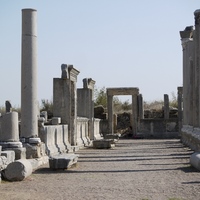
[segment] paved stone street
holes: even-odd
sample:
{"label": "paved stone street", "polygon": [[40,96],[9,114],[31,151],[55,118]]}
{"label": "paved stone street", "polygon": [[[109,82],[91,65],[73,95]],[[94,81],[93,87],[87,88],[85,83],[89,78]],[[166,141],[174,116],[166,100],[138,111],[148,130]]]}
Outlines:
{"label": "paved stone street", "polygon": [[92,199],[105,200],[127,200],[131,199],[142,200],[192,200],[196,200],[200,199],[200,173],[189,164],[189,159],[192,152],[188,148],[184,148],[182,144],[177,140],[120,140],[114,149],[84,149],[77,152],[80,155],[77,166],[67,170],[51,171],[47,165],[43,166],[24,181],[20,182],[3,182],[0,185],[0,199],[7,200],[43,199],[47,200],[88,200]]}

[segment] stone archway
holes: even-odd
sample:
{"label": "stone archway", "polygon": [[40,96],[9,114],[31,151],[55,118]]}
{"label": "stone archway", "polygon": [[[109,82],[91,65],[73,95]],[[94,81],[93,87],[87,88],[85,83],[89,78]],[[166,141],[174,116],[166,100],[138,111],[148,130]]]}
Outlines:
{"label": "stone archway", "polygon": [[139,90],[138,88],[130,87],[124,88],[107,88],[107,100],[108,118],[108,123],[109,133],[113,133],[114,129],[113,124],[113,96],[116,95],[131,95],[132,97],[132,112],[131,123],[133,134],[134,135],[136,135],[137,131],[137,125],[138,107],[138,103],[137,98],[139,94]]}

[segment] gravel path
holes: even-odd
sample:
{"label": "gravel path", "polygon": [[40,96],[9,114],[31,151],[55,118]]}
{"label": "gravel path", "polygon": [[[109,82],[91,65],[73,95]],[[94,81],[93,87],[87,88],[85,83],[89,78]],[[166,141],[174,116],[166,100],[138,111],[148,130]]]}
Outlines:
{"label": "gravel path", "polygon": [[65,170],[53,171],[48,168],[48,165],[44,165],[25,180],[20,182],[2,182],[0,185],[0,199],[3,200],[56,200],[129,200],[200,200],[200,173],[189,164],[189,157],[193,152],[186,148],[177,140],[120,140],[114,149],[104,149],[100,150],[94,149],[84,149],[77,152],[80,156],[77,165],[71,169]]}

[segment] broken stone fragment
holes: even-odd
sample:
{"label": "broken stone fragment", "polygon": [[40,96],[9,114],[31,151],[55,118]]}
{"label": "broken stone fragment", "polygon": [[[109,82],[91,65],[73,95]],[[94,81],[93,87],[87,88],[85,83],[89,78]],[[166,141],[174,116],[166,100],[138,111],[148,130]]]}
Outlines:
{"label": "broken stone fragment", "polygon": [[14,162],[10,163],[4,171],[3,174],[4,178],[8,180],[9,181],[21,181],[23,180],[32,174],[32,166],[30,162],[31,161],[29,161],[25,159],[21,159],[19,160],[18,160]]}

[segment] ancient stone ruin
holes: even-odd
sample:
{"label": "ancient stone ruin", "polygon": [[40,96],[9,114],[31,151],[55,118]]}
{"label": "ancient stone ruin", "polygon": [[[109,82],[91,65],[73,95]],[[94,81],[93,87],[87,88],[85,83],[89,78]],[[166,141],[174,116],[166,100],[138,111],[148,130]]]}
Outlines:
{"label": "ancient stone ruin", "polygon": [[[78,152],[83,148],[114,148],[117,141],[121,138],[121,133],[117,132],[118,116],[113,111],[113,96],[118,95],[131,95],[132,99],[132,103],[131,112],[128,116],[129,122],[128,126],[131,139],[168,138],[181,138],[181,141],[195,151],[200,151],[200,118],[199,95],[200,91],[199,84],[199,74],[197,73],[199,68],[199,44],[200,40],[199,36],[200,26],[199,28],[200,10],[195,11],[195,30],[191,27],[186,27],[186,30],[180,32],[183,49],[183,87],[178,87],[178,113],[177,117],[170,117],[169,98],[167,94],[164,94],[164,104],[162,117],[145,117],[143,102],[143,96],[139,92],[139,88],[135,87],[107,88],[107,113],[104,113],[104,108],[100,107],[98,109],[100,113],[97,118],[94,115],[94,91],[95,81],[91,78],[83,78],[83,88],[77,88],[76,84],[80,71],[70,64],[61,64],[61,77],[53,78],[53,110],[52,117],[48,118],[46,110],[39,114],[37,94],[37,11],[33,9],[22,9],[22,37],[21,84],[21,121],[19,121],[17,112],[12,111],[12,106],[10,101],[6,101],[6,113],[0,116],[0,174],[6,179],[10,181],[20,181],[26,178],[41,165],[48,163],[51,169],[67,169],[78,162]],[[191,158],[191,163],[196,167],[200,169],[199,161],[200,157],[196,152]]]}
{"label": "ancient stone ruin", "polygon": [[[181,139],[184,144],[190,147],[193,151],[199,152],[200,150],[200,105],[200,89],[199,85],[200,81],[199,71],[200,59],[199,55],[200,55],[200,10],[196,10],[194,13],[195,22],[194,26],[187,26],[184,31],[180,31],[181,40],[182,44],[183,56],[183,116],[181,134]],[[200,169],[200,158],[199,153],[195,153],[191,158],[191,164],[195,166],[196,168]]]}

